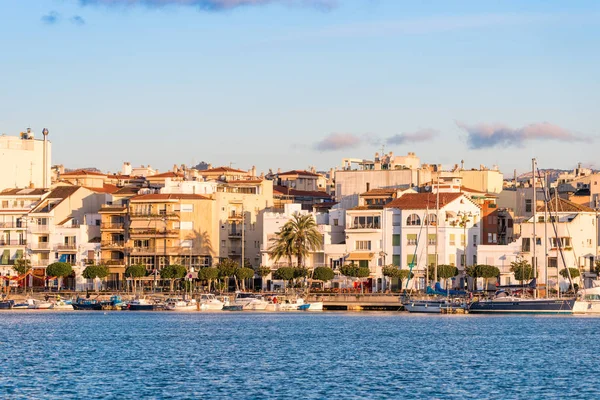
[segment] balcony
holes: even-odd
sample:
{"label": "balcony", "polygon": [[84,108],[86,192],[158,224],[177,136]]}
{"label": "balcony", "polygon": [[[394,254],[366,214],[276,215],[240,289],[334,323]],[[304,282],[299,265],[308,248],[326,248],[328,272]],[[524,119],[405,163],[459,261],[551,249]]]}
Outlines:
{"label": "balcony", "polygon": [[50,251],[50,244],[47,242],[36,242],[38,243],[33,243],[30,245],[32,250]]}
{"label": "balcony", "polygon": [[362,224],[358,223],[360,224],[352,224],[347,227],[347,229],[381,229],[381,225],[378,223],[366,223]]}
{"label": "balcony", "polygon": [[122,223],[102,223],[101,225],[101,229],[106,230],[120,230],[124,229],[124,223],[120,222]]}
{"label": "balcony", "polygon": [[160,256],[165,254],[169,255],[189,255],[192,250],[188,247],[166,247],[166,251],[164,247],[134,247],[130,249],[130,255],[155,255]]}
{"label": "balcony", "polygon": [[106,205],[106,204],[101,206],[100,213],[126,213],[127,211],[127,207],[122,205]]}
{"label": "balcony", "polygon": [[241,255],[242,251],[242,248],[240,247],[229,247],[228,250],[228,254],[231,255]]}
{"label": "balcony", "polygon": [[232,231],[228,232],[229,239],[241,239],[242,236],[242,232],[240,231]]}
{"label": "balcony", "polygon": [[55,250],[59,252],[73,252],[77,251],[77,245],[75,244],[61,244],[55,246]]}
{"label": "balcony", "polygon": [[42,233],[49,232],[50,230],[50,225],[39,225],[35,224],[33,225],[29,225],[29,229],[34,233]]}
{"label": "balcony", "polygon": [[24,246],[28,243],[27,242],[26,240],[0,240],[0,246],[7,247],[15,247]]}
{"label": "balcony", "polygon": [[140,254],[149,254],[154,255],[157,253],[157,249],[154,247],[132,247],[130,250],[130,254],[135,254],[139,255]]}
{"label": "balcony", "polygon": [[169,210],[149,211],[142,211],[132,210],[129,215],[133,219],[160,219],[158,220],[165,219],[175,219],[179,218],[180,214],[180,210]]}
{"label": "balcony", "polygon": [[122,248],[125,246],[125,242],[122,240],[109,240],[107,241],[101,241],[101,248]]}
{"label": "balcony", "polygon": [[102,259],[100,263],[103,265],[110,266],[124,266],[125,264],[125,259]]}
{"label": "balcony", "polygon": [[228,219],[233,220],[239,220],[243,219],[243,214],[239,212],[232,212],[228,214]]}
{"label": "balcony", "polygon": [[0,222],[0,229],[24,229],[26,228],[26,224],[23,222]]}
{"label": "balcony", "polygon": [[153,237],[151,236],[166,237],[179,237],[179,230],[159,228],[155,229],[156,228],[130,228],[130,236],[135,237],[133,236]]}

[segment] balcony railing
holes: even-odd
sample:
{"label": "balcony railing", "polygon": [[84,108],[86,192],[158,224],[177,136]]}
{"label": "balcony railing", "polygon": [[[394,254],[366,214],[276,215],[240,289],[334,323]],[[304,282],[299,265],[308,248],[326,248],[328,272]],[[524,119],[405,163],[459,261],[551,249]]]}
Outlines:
{"label": "balcony railing", "polygon": [[58,251],[73,251],[77,250],[77,245],[75,244],[59,244],[61,245],[56,245],[55,248]]}
{"label": "balcony railing", "polygon": [[35,225],[30,225],[29,228],[32,232],[49,232],[50,228],[50,225],[37,225],[33,224]]}
{"label": "balcony railing", "polygon": [[177,218],[180,214],[178,210],[161,210],[157,212],[155,211],[138,211],[134,210],[130,212],[130,216],[136,218],[154,218],[158,219],[167,218]]}
{"label": "balcony railing", "polygon": [[241,238],[242,236],[242,232],[234,231],[236,232],[230,231],[228,234],[230,238]]}
{"label": "balcony railing", "polygon": [[243,218],[243,214],[242,213],[234,212],[230,212],[228,216],[229,219],[241,219]]}
{"label": "balcony railing", "polygon": [[26,224],[23,222],[0,222],[0,229],[20,228],[26,228]]}
{"label": "balcony railing", "polygon": [[381,225],[378,223],[367,223],[363,224],[352,224],[346,229],[381,229]]}
{"label": "balcony railing", "polygon": [[242,251],[242,248],[240,247],[229,247],[228,250],[228,254],[233,255],[241,255]]}
{"label": "balcony railing", "polygon": [[0,246],[24,246],[28,243],[27,242],[26,240],[0,240]]}
{"label": "balcony railing", "polygon": [[33,243],[31,244],[31,248],[34,250],[49,250],[50,248],[50,244],[47,242],[39,242],[37,243]]}
{"label": "balcony railing", "polygon": [[124,223],[104,223],[102,224],[101,225],[101,229],[124,229]]}
{"label": "balcony railing", "polygon": [[179,231],[177,230],[169,229],[137,228],[134,228],[130,229],[130,234],[133,235],[140,235],[151,236],[155,235],[162,236],[166,236],[179,235]]}
{"label": "balcony railing", "polygon": [[158,250],[154,247],[132,247],[130,250],[131,254],[155,254],[157,251]]}
{"label": "balcony railing", "polygon": [[112,266],[116,266],[125,265],[125,259],[102,259],[101,262],[102,265]]}
{"label": "balcony railing", "polygon": [[116,240],[117,241],[113,240],[109,241],[102,241],[101,243],[101,247],[110,248],[120,248],[124,247],[125,243],[124,241]]}

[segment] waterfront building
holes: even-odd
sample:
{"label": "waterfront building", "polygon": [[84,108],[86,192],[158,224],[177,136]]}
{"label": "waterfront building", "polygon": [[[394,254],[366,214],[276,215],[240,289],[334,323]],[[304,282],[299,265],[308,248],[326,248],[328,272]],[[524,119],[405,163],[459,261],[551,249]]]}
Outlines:
{"label": "waterfront building", "polygon": [[[117,230],[103,229],[102,240],[114,244],[110,249],[107,245],[102,249],[111,252],[111,256],[121,257],[120,248],[121,241],[127,239],[123,247],[123,259],[127,258],[126,265],[142,264],[146,266],[148,271],[158,273],[165,265],[178,264],[195,269],[213,265],[213,260],[218,254],[218,223],[214,219],[216,202],[205,196],[194,194],[142,194],[130,198],[126,209],[128,216],[119,208],[106,207],[102,213],[110,225],[115,221]],[[120,268],[112,267],[110,272],[116,274],[118,279],[122,281],[125,265],[121,265]],[[127,237],[121,229],[127,228]]]}
{"label": "waterfront building", "polygon": [[427,278],[432,279],[427,272],[427,266],[438,264],[446,264],[458,267],[461,277],[454,285],[462,287],[465,279],[464,272],[466,265],[477,264],[477,248],[481,242],[480,224],[481,208],[462,193],[439,193],[439,203],[435,193],[406,193],[384,206],[384,233],[383,242],[380,247],[375,243],[371,243],[374,255],[380,252],[384,258],[383,262],[392,264],[403,269],[411,269],[415,275],[410,287],[424,290]]}
{"label": "waterfront building", "polygon": [[17,136],[0,135],[0,172],[0,190],[6,188],[49,188],[51,184],[51,163],[52,147],[51,142],[47,138],[48,131],[45,128],[41,135],[44,139],[35,139],[32,130],[28,128],[26,131]]}
{"label": "waterfront building", "polygon": [[[546,282],[546,275],[551,288],[561,282],[564,290],[567,284],[558,273],[566,267],[579,269],[584,278],[595,276],[594,266],[598,252],[598,232],[596,214],[594,209],[555,197],[549,201],[546,213],[546,205],[539,201],[536,213],[515,228],[518,232],[518,240],[503,246],[479,246],[478,251],[478,258],[481,263],[497,266],[501,271],[500,284],[515,284],[514,275],[510,272],[511,262],[521,258],[537,266],[538,283],[542,284]],[[534,237],[534,218],[536,223]]]}

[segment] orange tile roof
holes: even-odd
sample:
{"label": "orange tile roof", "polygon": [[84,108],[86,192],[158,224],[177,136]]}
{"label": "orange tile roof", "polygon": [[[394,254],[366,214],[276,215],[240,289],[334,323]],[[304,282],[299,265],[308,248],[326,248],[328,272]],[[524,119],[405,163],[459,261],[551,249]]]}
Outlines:
{"label": "orange tile roof", "polygon": [[232,180],[225,183],[234,184],[242,184],[240,183],[249,184],[253,184],[262,183],[263,180],[261,179],[250,179],[246,180]]}
{"label": "orange tile roof", "polygon": [[304,170],[293,170],[285,172],[276,174],[279,176],[292,175],[298,175],[311,176],[318,177],[322,175],[317,174]]}
{"label": "orange tile roof", "polygon": [[208,197],[196,194],[145,194],[143,195],[139,195],[133,197],[129,200],[133,202],[136,201],[163,200],[182,200],[180,199],[189,200],[211,200]]}
{"label": "orange tile roof", "polygon": [[362,196],[377,196],[388,195],[392,195],[396,193],[398,189],[394,188],[375,188],[377,189],[372,189],[368,191],[361,194],[359,195]]}
{"label": "orange tile roof", "polygon": [[223,166],[224,167],[220,167],[204,170],[199,171],[200,174],[209,173],[228,173],[226,172],[235,173],[239,173],[248,174],[248,171],[245,171]]}
{"label": "orange tile roof", "polygon": [[175,172],[170,171],[168,172],[162,173],[154,175],[148,176],[147,175],[146,179],[150,180],[154,178],[169,178],[180,177],[184,177],[184,175],[179,173],[175,173]]}
{"label": "orange tile roof", "polygon": [[280,196],[304,196],[309,197],[328,198],[332,197],[325,192],[319,191],[308,191],[298,190],[290,188],[283,186],[275,185],[273,188],[273,195],[275,196],[279,195]]}
{"label": "orange tile roof", "polygon": [[[385,205],[385,208],[394,208],[411,210],[436,209],[436,195],[431,193],[415,193],[417,194],[408,193],[398,198]],[[462,193],[439,193],[439,208],[441,208],[462,196]]]}
{"label": "orange tile roof", "polygon": [[[557,212],[595,212],[594,209],[587,206],[575,203],[560,197],[558,199],[558,206],[557,203],[556,197],[554,197],[549,200],[548,205],[548,213]],[[545,211],[545,204],[540,206],[536,207],[537,211],[540,212]]]}

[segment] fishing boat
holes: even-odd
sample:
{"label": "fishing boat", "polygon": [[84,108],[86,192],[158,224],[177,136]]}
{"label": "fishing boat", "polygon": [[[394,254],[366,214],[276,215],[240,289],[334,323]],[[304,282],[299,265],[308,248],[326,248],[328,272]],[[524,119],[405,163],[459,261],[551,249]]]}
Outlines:
{"label": "fishing boat", "polygon": [[54,302],[50,308],[50,309],[57,310],[74,310],[71,300],[64,300],[59,298]]}
{"label": "fishing boat", "polygon": [[[198,304],[195,299],[187,300],[180,298],[170,298],[165,303],[165,310],[172,311],[197,311],[198,309],[202,309],[202,305]],[[203,307],[206,309],[206,306]]]}
{"label": "fishing boat", "polygon": [[89,299],[77,298],[75,302],[72,303],[72,305],[73,309],[78,310],[82,310],[86,311],[93,310],[102,310],[102,302],[99,301],[94,299]]}
{"label": "fishing boat", "polygon": [[225,296],[223,299],[223,303],[224,303],[222,310],[225,311],[243,311],[243,306],[238,304],[231,304],[230,301],[229,297]]}
{"label": "fishing boat", "polygon": [[103,301],[102,304],[102,308],[108,310],[121,310],[127,307],[127,303],[123,300],[121,296],[117,295],[112,295],[108,301]]}
{"label": "fishing boat", "polygon": [[441,313],[442,307],[448,304],[446,300],[413,300],[415,301],[410,301],[404,304],[404,309],[411,313]]}
{"label": "fishing boat", "polygon": [[307,309],[307,311],[323,311],[323,302],[311,302],[310,301],[309,306]]}
{"label": "fishing boat", "polygon": [[54,304],[48,301],[33,299],[28,299],[28,309],[50,309],[52,306]]}
{"label": "fishing boat", "polygon": [[220,301],[214,294],[201,294],[198,301],[202,307],[201,306],[201,310],[218,311],[222,310],[224,306],[224,302]]}
{"label": "fishing boat", "polygon": [[156,309],[157,309],[157,305],[155,303],[144,298],[140,298],[130,301],[127,307],[129,311],[152,311]]}
{"label": "fishing boat", "polygon": [[241,305],[244,310],[265,310],[268,304],[267,300],[264,300],[263,296],[251,293],[240,292],[236,292],[236,296],[234,301],[234,305]]}
{"label": "fishing boat", "polygon": [[475,301],[470,304],[468,308],[469,313],[534,313],[557,314],[572,314],[575,302],[575,298],[567,298],[563,299],[555,298],[544,298],[540,299],[517,297],[512,295],[505,290],[498,290],[492,299]]}

